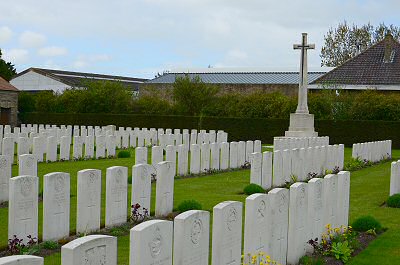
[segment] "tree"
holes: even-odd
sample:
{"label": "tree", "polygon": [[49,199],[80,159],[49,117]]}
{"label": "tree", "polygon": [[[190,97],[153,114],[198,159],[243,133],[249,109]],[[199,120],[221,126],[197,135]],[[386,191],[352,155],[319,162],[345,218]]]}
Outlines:
{"label": "tree", "polygon": [[4,61],[2,58],[2,53],[0,48],[0,76],[6,80],[9,81],[13,78],[12,77],[16,75],[17,73],[15,68],[13,64],[9,62]]}
{"label": "tree", "polygon": [[368,48],[372,45],[384,39],[385,36],[390,32],[396,40],[400,40],[400,28],[391,24],[392,25],[387,26],[383,23],[382,23],[375,27],[369,23],[365,25],[359,26],[354,24],[350,26],[345,20],[336,27],[338,28],[330,28],[324,38],[325,43],[321,50],[321,66],[335,67],[340,65]]}
{"label": "tree", "polygon": [[173,86],[173,98],[178,106],[184,113],[196,116],[197,115],[202,115],[205,108],[211,105],[215,99],[216,94],[219,92],[219,88],[216,86],[203,83],[199,76],[195,76],[192,80],[187,74],[183,77],[177,77]]}

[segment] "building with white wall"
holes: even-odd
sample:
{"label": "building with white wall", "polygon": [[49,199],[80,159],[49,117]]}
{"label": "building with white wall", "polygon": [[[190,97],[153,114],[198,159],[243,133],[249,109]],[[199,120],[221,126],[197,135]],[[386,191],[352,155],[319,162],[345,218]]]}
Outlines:
{"label": "building with white wall", "polygon": [[10,82],[16,88],[21,91],[28,91],[32,92],[47,91],[61,92],[67,88],[78,87],[83,87],[85,81],[118,81],[135,91],[138,91],[139,85],[148,79],[129,77],[117,76],[97,74],[77,72],[66,71],[37,68],[29,68],[15,76]]}

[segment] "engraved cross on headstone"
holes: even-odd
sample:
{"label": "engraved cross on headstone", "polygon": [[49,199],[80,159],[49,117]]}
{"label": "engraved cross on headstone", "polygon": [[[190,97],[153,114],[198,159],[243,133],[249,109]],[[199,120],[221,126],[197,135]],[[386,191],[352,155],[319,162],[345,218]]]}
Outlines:
{"label": "engraved cross on headstone", "polygon": [[310,49],[315,49],[315,44],[308,44],[307,41],[307,33],[302,33],[302,43],[300,44],[294,44],[292,48],[301,50],[300,71],[299,91],[298,96],[298,105],[296,111],[296,113],[304,113],[309,114],[307,102],[308,84],[308,78],[307,55],[307,50]]}

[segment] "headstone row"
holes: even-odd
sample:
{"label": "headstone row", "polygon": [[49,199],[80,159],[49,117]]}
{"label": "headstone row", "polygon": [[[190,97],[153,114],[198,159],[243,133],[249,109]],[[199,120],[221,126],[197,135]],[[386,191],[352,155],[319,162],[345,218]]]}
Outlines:
{"label": "headstone row", "polygon": [[[254,194],[246,198],[244,225],[243,256],[255,255],[261,252],[265,253],[273,260],[280,264],[297,264],[299,260],[308,251],[307,240],[321,237],[327,223],[333,227],[348,226],[350,184],[350,172],[340,172],[336,175],[329,174],[323,178],[315,178],[306,183],[296,183],[291,185],[289,189],[275,188],[267,194]],[[210,212],[198,210],[192,210],[180,214],[175,217],[174,222],[163,220],[152,220],[144,222],[132,228],[130,232],[130,252],[129,265],[158,264],[171,265],[188,264],[208,265],[210,252]],[[224,201],[213,207],[211,260],[213,265],[241,264],[242,250],[242,216],[243,206],[241,202],[233,201]],[[102,264],[117,265],[117,241],[115,237],[100,235],[90,235],[75,240],[63,246],[61,250],[61,265]],[[17,264],[8,262],[19,257],[12,258],[8,257],[0,259],[0,264]],[[37,262],[30,255],[27,259]]]}
{"label": "headstone row", "polygon": [[[153,175],[157,175],[156,198],[156,205],[155,210],[156,216],[165,216],[173,211],[174,173],[173,163],[168,161],[159,162],[155,167],[143,164],[133,166],[132,172],[132,192],[131,205],[140,204],[140,214],[150,213],[151,197],[151,180]],[[38,238],[38,191],[39,177],[25,175],[9,179],[9,198],[9,217],[8,236],[11,240],[15,234],[19,239],[25,240],[30,236]],[[70,174],[61,172],[56,172],[44,175],[43,202],[43,241],[52,240],[58,240],[69,236],[70,230]],[[92,169],[78,171],[77,182],[77,208],[76,233],[89,233],[100,229],[101,211],[101,191],[102,175],[100,170]],[[128,214],[128,192],[128,168],[119,166],[107,168],[106,179],[105,224],[107,228],[127,222]]]}
{"label": "headstone row", "polygon": [[392,152],[392,141],[390,140],[386,140],[384,141],[380,141],[361,143],[357,143],[353,144],[352,151],[352,157],[355,159],[359,159],[372,162],[379,162],[379,161],[391,158]]}
{"label": "headstone row", "polygon": [[274,151],[284,150],[288,149],[289,150],[299,148],[297,149],[304,148],[320,146],[325,146],[329,145],[329,138],[328,136],[324,136],[322,137],[274,137]]}
{"label": "headstone row", "polygon": [[251,167],[251,175],[250,182],[260,185],[267,189],[281,186],[288,182],[300,181],[304,181],[310,178],[321,175],[325,175],[327,171],[332,172],[342,170],[344,165],[344,145],[327,145],[329,146],[313,147],[278,151],[274,151],[273,155],[267,151],[262,154],[257,152],[252,154]]}

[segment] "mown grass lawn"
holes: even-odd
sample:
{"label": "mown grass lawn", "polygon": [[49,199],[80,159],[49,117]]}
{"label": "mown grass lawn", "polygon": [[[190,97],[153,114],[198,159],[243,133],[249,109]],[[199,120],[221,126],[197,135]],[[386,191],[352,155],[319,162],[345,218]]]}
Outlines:
{"label": "mown grass lawn", "polygon": [[[400,264],[400,209],[392,209],[379,206],[387,199],[389,191],[390,171],[390,162],[378,165],[351,173],[351,181],[350,222],[359,216],[372,215],[382,222],[389,230],[382,235],[357,257],[351,260],[348,264]],[[220,202],[227,200],[245,201],[246,195],[240,194],[249,181],[250,170],[243,170],[189,179],[179,179],[175,180],[174,206],[187,199],[194,199],[200,202],[205,210],[211,211],[214,206]],[[39,175],[41,179],[44,174],[57,171],[69,172],[71,176],[71,216],[71,230],[75,230],[76,202],[76,172],[82,169],[93,168],[101,169],[103,173],[103,184],[105,179],[104,174],[107,167],[119,165],[128,167],[130,175],[133,158],[127,159],[97,160],[43,164],[39,164]],[[129,265],[129,236],[120,236],[118,240],[118,265]],[[0,220],[3,224],[0,228],[0,241],[2,248],[7,245],[7,209],[3,207],[0,211]],[[45,258],[45,265],[60,265],[60,253]],[[345,148],[345,159],[348,160],[351,155],[351,149]],[[152,209],[154,210],[155,185],[153,183],[152,202]],[[102,208],[102,225],[104,222],[104,208],[105,200],[103,195]],[[41,218],[42,210],[40,203],[39,213],[40,217],[39,227],[41,232],[42,222]],[[400,157],[400,150],[392,152],[395,159]],[[103,194],[105,188],[103,185]]]}

